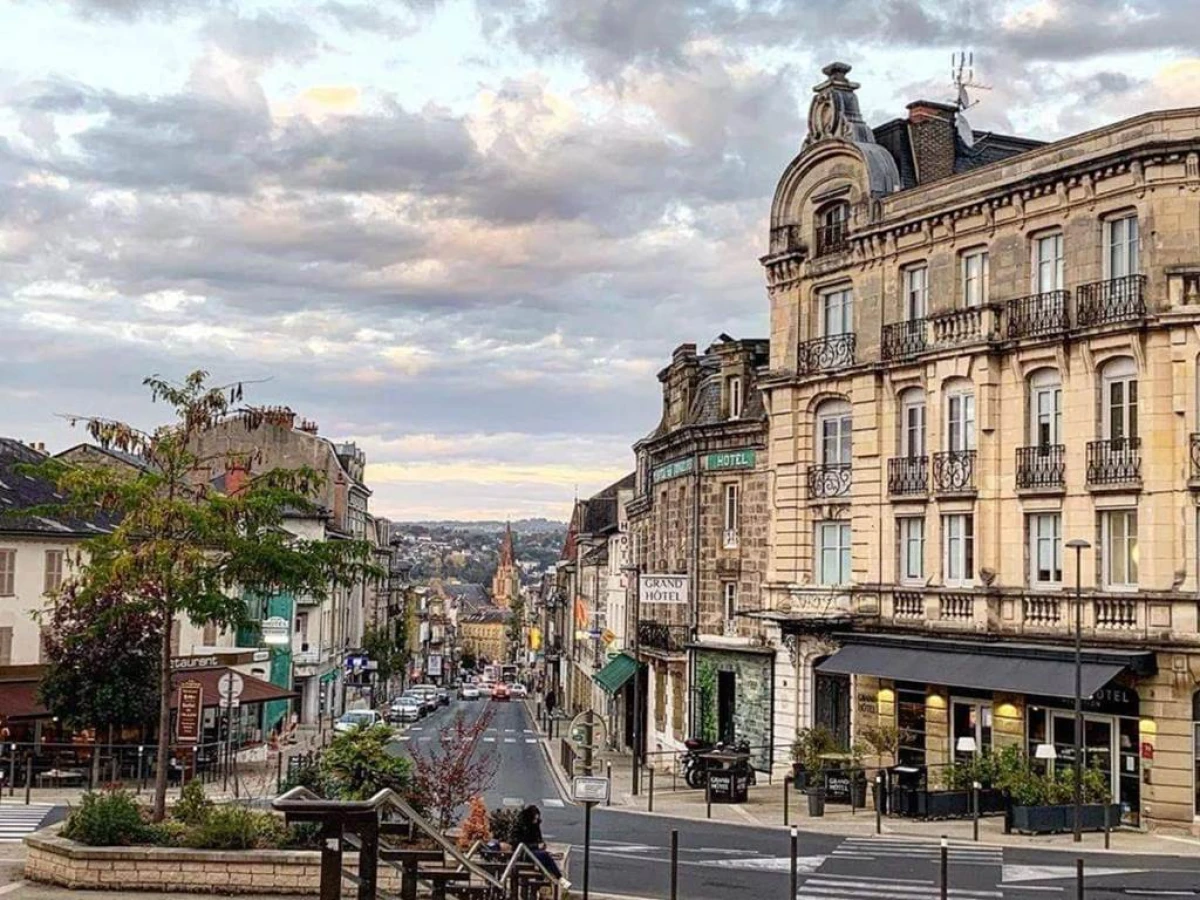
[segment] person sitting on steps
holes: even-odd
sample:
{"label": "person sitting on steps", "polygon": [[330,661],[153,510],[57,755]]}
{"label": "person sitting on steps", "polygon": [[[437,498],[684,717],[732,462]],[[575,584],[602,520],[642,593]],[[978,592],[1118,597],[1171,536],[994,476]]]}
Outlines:
{"label": "person sitting on steps", "polygon": [[531,804],[521,810],[513,826],[510,841],[514,848],[522,844],[527,847],[552,877],[556,878],[564,890],[570,889],[570,882],[565,879],[555,860],[546,848],[541,829],[541,813],[538,806]]}

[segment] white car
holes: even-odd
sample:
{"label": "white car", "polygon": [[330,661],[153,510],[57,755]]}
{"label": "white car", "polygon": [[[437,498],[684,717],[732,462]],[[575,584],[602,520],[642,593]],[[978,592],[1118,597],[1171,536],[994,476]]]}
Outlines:
{"label": "white car", "polygon": [[527,689],[525,685],[521,683],[513,683],[509,685],[510,695],[515,699],[525,699],[528,695]]}
{"label": "white car", "polygon": [[480,699],[480,691],[478,685],[468,684],[462,684],[459,688],[458,693],[459,699],[466,700],[476,700]]}
{"label": "white car", "polygon": [[398,698],[394,701],[389,710],[389,721],[394,723],[415,722],[419,720],[423,713],[423,705],[420,698],[406,695]]}
{"label": "white car", "polygon": [[335,722],[333,728],[336,733],[344,733],[352,731],[359,727],[370,727],[383,722],[382,716],[376,710],[363,709],[347,711]]}

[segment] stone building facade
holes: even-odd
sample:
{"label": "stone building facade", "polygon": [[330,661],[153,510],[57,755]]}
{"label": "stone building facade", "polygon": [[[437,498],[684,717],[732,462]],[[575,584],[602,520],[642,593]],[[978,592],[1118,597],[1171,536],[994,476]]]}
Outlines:
{"label": "stone building facade", "polygon": [[499,663],[506,662],[508,658],[507,624],[511,613],[503,609],[492,607],[473,611],[460,617],[458,626],[460,647],[462,655],[471,655],[480,666],[485,660],[489,663]]}
{"label": "stone building facade", "polygon": [[770,561],[764,604],[797,641],[796,700],[800,723],[825,722],[847,731],[881,720],[901,727],[901,761],[935,768],[969,747],[1053,745],[1060,765],[1070,765],[1074,743],[1072,639],[1077,552],[1081,564],[1086,762],[1103,770],[1127,824],[1192,826],[1200,814],[1200,583],[1197,570],[1200,403],[1200,110],[1153,112],[1048,144],[972,132],[957,108],[919,101],[906,117],[871,130],[861,119],[848,66],[833,64],[815,90],[805,145],[779,181],[772,209],[769,252],[764,257],[771,311],[771,374],[761,382],[770,416]]}
{"label": "stone building facade", "polygon": [[723,336],[700,355],[694,344],[682,344],[659,375],[663,393],[663,416],[657,428],[634,446],[637,462],[636,494],[627,508],[634,560],[642,586],[653,584],[655,576],[683,576],[687,602],[659,602],[643,589],[637,617],[639,657],[649,666],[646,752],[678,750],[691,735],[713,740],[749,740],[757,767],[767,769],[787,761],[775,748],[777,735],[794,731],[793,708],[779,696],[788,681],[787,652],[776,624],[763,619],[762,586],[767,572],[768,532],[767,416],[756,381],[769,356],[765,340],[736,340]]}

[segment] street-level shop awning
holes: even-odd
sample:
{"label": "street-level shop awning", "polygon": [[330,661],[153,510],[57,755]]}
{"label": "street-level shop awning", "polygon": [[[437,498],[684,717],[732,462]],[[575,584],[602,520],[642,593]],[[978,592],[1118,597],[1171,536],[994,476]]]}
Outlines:
{"label": "street-level shop awning", "polygon": [[[1059,697],[1074,697],[1074,650],[1070,647],[999,642],[986,643],[884,635],[848,635],[837,636],[844,646],[816,667],[821,673],[867,675],[901,681]],[[1089,697],[1119,674],[1128,670],[1140,676],[1156,672],[1154,653],[1090,649],[1082,652],[1081,691],[1083,697]]]}
{"label": "street-level shop awning", "polygon": [[[181,683],[192,680],[200,683],[203,690],[203,707],[217,707],[221,705],[218,683],[221,676],[231,671],[227,666],[206,669],[179,671],[173,674],[173,687],[172,708],[178,704],[178,689]],[[296,698],[298,694],[253,676],[238,673],[242,679],[243,687],[240,699],[240,705],[249,705],[277,700],[286,700]]]}
{"label": "street-level shop awning", "polygon": [[610,661],[593,676],[596,683],[608,694],[614,694],[624,686],[633,675],[637,668],[637,663],[634,658],[625,653],[621,653]]}

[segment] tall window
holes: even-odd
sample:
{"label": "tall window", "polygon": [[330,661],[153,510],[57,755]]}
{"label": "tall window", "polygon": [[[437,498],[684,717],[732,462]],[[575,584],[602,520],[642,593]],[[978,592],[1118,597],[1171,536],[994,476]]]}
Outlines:
{"label": "tall window", "polygon": [[1030,562],[1029,583],[1035,587],[1057,587],[1062,583],[1061,540],[1061,514],[1056,513],[1030,515],[1028,524],[1029,536],[1029,558]]}
{"label": "tall window", "polygon": [[723,495],[724,499],[723,508],[724,529],[727,535],[731,534],[736,535],[738,526],[739,510],[739,486],[735,483],[724,484]]}
{"label": "tall window", "polygon": [[969,308],[980,306],[988,302],[989,290],[989,256],[986,250],[976,250],[962,255],[962,277],[964,305]]}
{"label": "tall window", "polygon": [[972,390],[966,387],[956,388],[951,389],[947,396],[947,449],[951,451],[975,450],[975,398]]}
{"label": "tall window", "polygon": [[922,319],[926,316],[927,311],[928,277],[928,269],[924,264],[905,269],[903,273],[905,297],[905,320],[910,321]]}
{"label": "tall window", "polygon": [[1136,588],[1138,583],[1138,526],[1136,510],[1110,510],[1102,513],[1102,561],[1105,586],[1111,588]]}
{"label": "tall window", "polygon": [[743,395],[742,378],[739,376],[732,376],[727,381],[727,386],[729,418],[733,419],[737,419],[741,417],[743,406]]}
{"label": "tall window", "polygon": [[1034,445],[1042,448],[1063,443],[1062,424],[1062,388],[1058,373],[1051,369],[1039,369],[1030,379],[1030,437]]}
{"label": "tall window", "polygon": [[722,585],[723,605],[725,626],[726,631],[730,631],[734,630],[736,615],[737,582],[724,582]]}
{"label": "tall window", "polygon": [[1108,278],[1112,279],[1138,274],[1140,270],[1139,253],[1139,227],[1136,215],[1107,220],[1104,227],[1105,235],[1105,262]]}
{"label": "tall window", "polygon": [[924,563],[925,535],[925,517],[904,517],[898,519],[900,571],[900,581],[907,583],[925,583]]}
{"label": "tall window", "polygon": [[845,521],[827,521],[819,523],[817,527],[818,559],[818,582],[824,586],[835,586],[851,583],[851,530],[850,523]]}
{"label": "tall window", "polygon": [[11,596],[15,594],[15,550],[0,548],[0,596]]}
{"label": "tall window", "polygon": [[822,309],[823,336],[832,337],[853,333],[853,312],[852,291],[848,287],[827,291],[821,295]]}
{"label": "tall window", "polygon": [[1138,411],[1138,384],[1136,366],[1132,359],[1125,357],[1113,361],[1105,366],[1103,379],[1104,403],[1104,439],[1117,442],[1138,437],[1137,415]]}
{"label": "tall window", "polygon": [[1060,232],[1036,238],[1033,245],[1034,257],[1032,270],[1033,282],[1032,287],[1034,293],[1043,293],[1065,289],[1064,271],[1064,247],[1063,236]]}
{"label": "tall window", "polygon": [[968,587],[973,583],[974,561],[974,541],[973,514],[953,514],[942,516],[943,558],[943,579],[946,586]]}
{"label": "tall window", "polygon": [[825,465],[849,465],[852,460],[852,416],[850,402],[839,400],[829,400],[820,405],[817,414],[817,433],[820,462]]}
{"label": "tall window", "polygon": [[64,550],[46,550],[44,557],[44,581],[43,594],[55,594],[61,586],[63,578],[63,572]]}
{"label": "tall window", "polygon": [[924,392],[918,388],[910,388],[901,394],[901,456],[909,458],[926,456],[926,439],[925,435],[926,413],[926,404]]}
{"label": "tall window", "polygon": [[845,248],[848,233],[849,215],[849,204],[840,200],[825,207],[819,213],[817,219],[817,255],[839,251]]}

